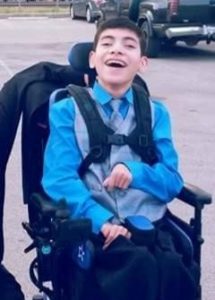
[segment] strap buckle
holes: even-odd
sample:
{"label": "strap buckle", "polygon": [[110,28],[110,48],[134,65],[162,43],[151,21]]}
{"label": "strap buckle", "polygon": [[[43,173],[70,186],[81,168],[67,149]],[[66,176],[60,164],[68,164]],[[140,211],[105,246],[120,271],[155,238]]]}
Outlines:
{"label": "strap buckle", "polygon": [[114,134],[112,135],[108,135],[107,138],[107,142],[108,144],[121,146],[126,144],[126,136],[121,134]]}

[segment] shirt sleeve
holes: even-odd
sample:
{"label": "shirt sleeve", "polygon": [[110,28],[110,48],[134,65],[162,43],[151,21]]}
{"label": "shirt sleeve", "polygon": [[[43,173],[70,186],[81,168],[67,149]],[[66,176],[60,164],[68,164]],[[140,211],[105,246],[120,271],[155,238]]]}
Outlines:
{"label": "shirt sleeve", "polygon": [[183,186],[183,180],[181,176],[178,171],[178,156],[174,147],[172,140],[170,119],[169,114],[166,108],[162,103],[158,102],[153,102],[154,113],[153,136],[158,162],[151,166],[143,162],[135,162],[127,161],[123,162],[129,169],[132,174],[133,178],[131,183],[131,187],[135,188],[140,189],[150,194],[164,202],[169,202],[179,193]]}
{"label": "shirt sleeve", "polygon": [[42,185],[45,192],[55,201],[64,198],[68,204],[73,218],[89,218],[92,220],[93,230],[96,234],[100,231],[101,227],[107,220],[113,216],[110,212],[95,201],[92,197],[90,192],[84,183],[80,178],[78,174],[78,169],[82,159],[81,154],[76,139],[74,129],[74,122],[75,114],[73,101],[70,98],[59,101],[51,106],[49,115],[50,129],[50,133],[46,147],[44,157],[44,163]]}

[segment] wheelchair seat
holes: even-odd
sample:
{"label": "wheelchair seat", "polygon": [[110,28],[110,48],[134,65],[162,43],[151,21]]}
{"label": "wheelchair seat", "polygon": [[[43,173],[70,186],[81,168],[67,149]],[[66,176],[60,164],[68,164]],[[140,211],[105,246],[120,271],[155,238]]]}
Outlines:
{"label": "wheelchair seat", "polygon": [[[92,233],[90,220],[86,219],[74,220],[70,218],[65,198],[56,204],[48,197],[44,193],[41,187],[41,183],[44,149],[49,133],[48,112],[50,103],[57,101],[68,95],[66,87],[60,86],[52,92],[44,104],[36,108],[29,121],[28,131],[32,138],[28,148],[29,154],[33,159],[27,162],[33,166],[33,172],[28,176],[23,176],[23,185],[27,187],[25,195],[25,203],[27,204],[29,213],[29,221],[22,224],[24,228],[32,239],[32,244],[25,249],[26,253],[34,249],[36,250],[36,256],[30,267],[30,276],[32,281],[43,294],[40,299],[46,299],[47,295],[50,300],[74,300],[79,298],[80,289],[76,289],[72,283],[65,285],[64,281],[66,277],[61,274],[66,267],[65,258],[72,249],[76,258],[80,258],[81,269],[87,270],[90,265],[93,254],[93,246],[89,242]],[[197,265],[201,268],[201,247],[203,242],[202,233],[202,211],[205,205],[210,204],[212,199],[210,194],[197,187],[186,183],[177,198],[193,208],[194,212],[193,216],[188,223],[181,218],[168,211],[168,221],[173,234],[178,241],[178,246],[183,253],[185,261],[190,261],[194,259]],[[89,68],[88,61],[88,56],[89,52],[92,48],[92,43],[80,43],[74,45],[69,54],[69,62],[73,71],[83,75],[88,73],[89,79],[89,84],[91,87],[97,74]],[[146,83],[140,76],[135,76],[136,83],[142,85],[149,96],[149,90]],[[197,300],[201,300],[201,284],[199,279],[199,284]],[[77,276],[82,282],[84,287],[85,277],[81,272]],[[51,288],[45,284],[51,282]],[[72,274],[66,273],[68,277]],[[83,80],[80,85],[84,85]]]}

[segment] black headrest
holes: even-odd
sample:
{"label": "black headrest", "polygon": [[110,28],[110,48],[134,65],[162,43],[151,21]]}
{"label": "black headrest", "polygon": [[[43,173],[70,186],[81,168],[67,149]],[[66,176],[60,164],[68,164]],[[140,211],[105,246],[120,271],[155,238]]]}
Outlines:
{"label": "black headrest", "polygon": [[89,76],[89,80],[90,86],[92,86],[94,82],[96,77],[96,73],[95,69],[91,69],[89,66],[89,54],[92,49],[93,43],[91,42],[79,42],[81,43],[74,44],[70,50],[68,57],[69,62],[74,71],[76,71],[79,73],[88,74]]}
{"label": "black headrest", "polygon": [[95,70],[90,69],[89,64],[89,54],[92,49],[93,44],[90,42],[82,42],[73,45],[69,53],[68,58],[70,64],[74,70],[84,73],[88,73],[95,72]]}

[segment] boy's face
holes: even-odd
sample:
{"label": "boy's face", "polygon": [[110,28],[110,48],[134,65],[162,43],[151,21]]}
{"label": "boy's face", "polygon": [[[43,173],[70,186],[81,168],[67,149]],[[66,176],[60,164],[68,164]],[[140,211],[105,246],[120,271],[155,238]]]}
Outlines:
{"label": "boy's face", "polygon": [[144,70],[147,64],[147,59],[145,56],[141,56],[141,52],[139,39],[137,35],[133,32],[127,29],[105,29],[101,34],[99,38],[96,50],[91,52],[89,60],[91,67],[96,69],[98,75],[98,79],[100,83],[105,87],[114,86],[127,87],[132,81],[137,72],[140,71],[140,72]]}

